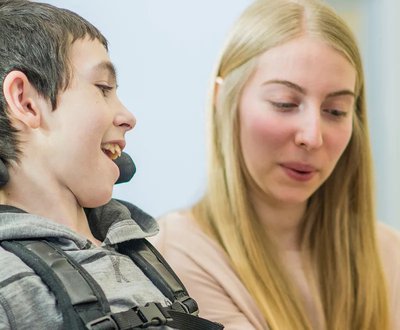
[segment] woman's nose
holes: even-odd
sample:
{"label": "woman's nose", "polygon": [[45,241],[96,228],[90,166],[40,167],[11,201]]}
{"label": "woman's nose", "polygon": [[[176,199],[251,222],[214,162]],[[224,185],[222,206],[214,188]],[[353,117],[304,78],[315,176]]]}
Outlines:
{"label": "woman's nose", "polygon": [[323,142],[322,126],[320,110],[315,108],[315,109],[310,108],[308,109],[304,109],[301,111],[301,115],[299,119],[298,124],[295,140],[296,145],[307,150],[317,149],[322,146]]}

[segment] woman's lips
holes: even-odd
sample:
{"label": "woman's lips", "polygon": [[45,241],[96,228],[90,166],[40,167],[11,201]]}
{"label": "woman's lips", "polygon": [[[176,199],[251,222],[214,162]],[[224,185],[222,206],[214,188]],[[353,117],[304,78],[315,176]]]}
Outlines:
{"label": "woman's lips", "polygon": [[298,181],[305,182],[310,180],[314,177],[317,172],[316,168],[312,166],[307,164],[295,163],[282,163],[280,165],[286,174],[292,179]]}

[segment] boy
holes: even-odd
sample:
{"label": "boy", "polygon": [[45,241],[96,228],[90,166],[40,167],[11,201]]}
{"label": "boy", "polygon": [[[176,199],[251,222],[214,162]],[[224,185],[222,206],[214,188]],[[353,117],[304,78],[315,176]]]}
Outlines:
{"label": "boy", "polygon": [[[0,160],[0,182],[3,186],[0,191],[0,265],[0,329],[23,329],[28,328],[42,329],[77,328],[79,324],[95,330],[98,317],[94,317],[82,307],[92,304],[91,298],[73,308],[79,311],[83,324],[72,322],[69,314],[62,309],[65,294],[55,295],[32,268],[17,255],[7,242],[19,240],[18,246],[26,244],[29,251],[35,251],[36,241],[44,238],[55,251],[44,253],[50,259],[57,255],[57,262],[50,261],[50,266],[57,273],[57,264],[78,265],[72,273],[82,273],[82,278],[93,278],[91,286],[98,299],[107,301],[102,311],[106,314],[123,312],[152,301],[166,307],[172,302],[165,296],[130,258],[116,251],[117,247],[128,241],[154,235],[157,231],[157,225],[152,218],[135,209],[135,220],[131,219],[131,212],[123,205],[111,198],[113,186],[119,175],[119,170],[114,161],[125,147],[125,134],[135,126],[135,118],[122,104],[116,94],[116,74],[107,51],[107,41],[97,29],[75,13],[49,5],[21,0],[0,0]],[[72,301],[84,291],[85,281],[78,285],[74,282],[75,275],[69,277],[73,293],[69,295]],[[115,326],[116,318],[105,318]],[[48,281],[59,283],[58,278]],[[68,276],[61,272],[61,278]]]}

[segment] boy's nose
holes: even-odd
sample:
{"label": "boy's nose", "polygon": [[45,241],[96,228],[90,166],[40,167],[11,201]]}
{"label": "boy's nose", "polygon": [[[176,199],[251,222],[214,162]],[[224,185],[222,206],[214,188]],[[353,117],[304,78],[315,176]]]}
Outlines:
{"label": "boy's nose", "polygon": [[124,127],[126,131],[128,131],[134,128],[136,124],[136,118],[121,102],[120,107],[120,109],[116,115],[114,121],[115,126]]}

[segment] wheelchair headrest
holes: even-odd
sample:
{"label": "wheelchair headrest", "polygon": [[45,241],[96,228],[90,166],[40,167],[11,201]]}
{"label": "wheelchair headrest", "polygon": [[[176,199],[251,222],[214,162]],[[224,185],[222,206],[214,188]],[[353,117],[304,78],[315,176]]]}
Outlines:
{"label": "wheelchair headrest", "polygon": [[116,184],[129,182],[132,178],[136,172],[136,168],[135,164],[132,159],[127,153],[123,152],[122,152],[120,157],[113,161],[117,164],[118,168],[119,166],[120,173],[119,177],[116,182]]}

